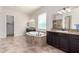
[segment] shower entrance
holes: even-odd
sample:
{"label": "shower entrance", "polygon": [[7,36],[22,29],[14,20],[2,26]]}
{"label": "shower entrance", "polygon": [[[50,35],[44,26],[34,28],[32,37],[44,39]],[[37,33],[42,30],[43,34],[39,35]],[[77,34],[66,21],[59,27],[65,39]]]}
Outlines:
{"label": "shower entrance", "polygon": [[7,15],[6,18],[6,33],[7,37],[10,36],[14,36],[14,16]]}

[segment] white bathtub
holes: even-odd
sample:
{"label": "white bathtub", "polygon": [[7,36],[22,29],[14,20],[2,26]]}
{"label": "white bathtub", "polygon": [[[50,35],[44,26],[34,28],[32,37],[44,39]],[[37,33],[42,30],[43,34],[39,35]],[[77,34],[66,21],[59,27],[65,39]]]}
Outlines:
{"label": "white bathtub", "polygon": [[42,32],[38,32],[32,31],[34,32],[27,32],[26,35],[27,42],[32,45],[37,46],[45,46],[46,44],[46,34]]}
{"label": "white bathtub", "polygon": [[41,37],[46,36],[46,33],[42,32],[32,31],[31,32],[27,32],[26,34],[32,36]]}

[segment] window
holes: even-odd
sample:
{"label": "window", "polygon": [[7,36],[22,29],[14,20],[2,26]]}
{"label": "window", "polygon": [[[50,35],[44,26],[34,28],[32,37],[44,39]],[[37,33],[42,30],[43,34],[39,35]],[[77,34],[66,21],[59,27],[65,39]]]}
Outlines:
{"label": "window", "polygon": [[39,15],[38,18],[38,29],[42,29],[41,30],[43,29],[46,30],[46,13],[43,13]]}

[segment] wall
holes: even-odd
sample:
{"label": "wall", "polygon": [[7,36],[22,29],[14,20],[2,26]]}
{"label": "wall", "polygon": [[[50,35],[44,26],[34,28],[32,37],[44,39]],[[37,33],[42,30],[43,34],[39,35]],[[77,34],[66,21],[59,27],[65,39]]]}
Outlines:
{"label": "wall", "polygon": [[47,11],[46,7],[42,7],[36,11],[33,13],[32,12],[31,18],[35,19],[35,24],[36,22],[35,26],[36,24],[36,28],[38,31],[38,15],[42,13],[47,12]]}
{"label": "wall", "polygon": [[47,25],[46,26],[47,30],[50,30],[51,29],[53,24],[52,25],[53,16],[56,12],[64,7],[65,6],[45,6],[47,7],[42,7],[36,11],[32,14],[32,19],[33,17],[36,21],[36,29],[38,29],[38,15],[45,12],[47,13]]}
{"label": "wall", "polygon": [[5,32],[6,25],[5,27],[6,23],[5,20],[6,22],[4,15],[4,14],[1,6],[0,8],[0,38],[5,38],[6,37],[6,33],[5,35],[6,31]]}
{"label": "wall", "polygon": [[1,15],[0,18],[1,18],[0,21],[1,19],[0,24],[0,29],[1,27],[0,32],[0,37],[4,38],[5,36],[6,38],[6,15],[9,15],[14,16],[14,36],[18,36],[23,35],[25,30],[27,26],[26,25],[28,21],[28,19],[29,19],[27,15],[21,12],[17,11],[16,11],[12,9],[1,7],[0,8],[1,8],[0,12],[3,14],[0,14]]}
{"label": "wall", "polygon": [[79,24],[79,7],[73,7],[71,12],[69,13],[63,14],[63,22],[64,20],[63,25],[64,28],[65,24],[65,17],[67,16],[71,16],[71,20],[70,27],[72,29],[76,29],[76,28],[75,24]]}
{"label": "wall", "polygon": [[[37,25],[38,27],[38,15],[45,12],[47,13],[47,30],[50,30],[52,28],[53,24],[52,25],[53,15],[56,14],[57,10],[59,10],[65,7],[66,6],[45,6],[47,7],[42,7],[38,10],[33,13],[32,16],[36,21],[36,28],[38,29]],[[72,16],[71,23],[71,27],[70,25],[71,29],[76,29],[76,26],[73,24],[79,24],[79,7],[76,7],[75,9],[74,7],[71,13],[63,14],[63,28],[65,28],[65,21],[64,17],[70,15]]]}
{"label": "wall", "polygon": [[72,17],[71,26],[72,29],[76,29],[76,28],[75,24],[79,24],[79,7],[78,7],[74,9],[73,9],[72,13]]}
{"label": "wall", "polygon": [[0,38],[2,38],[6,37],[5,32],[5,17],[4,16],[0,14]]}

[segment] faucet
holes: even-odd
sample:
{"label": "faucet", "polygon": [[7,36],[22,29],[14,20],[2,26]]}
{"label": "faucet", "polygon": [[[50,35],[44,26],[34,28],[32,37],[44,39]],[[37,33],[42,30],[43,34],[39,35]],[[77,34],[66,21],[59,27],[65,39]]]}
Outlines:
{"label": "faucet", "polygon": [[38,31],[38,36],[40,36],[40,31]]}

